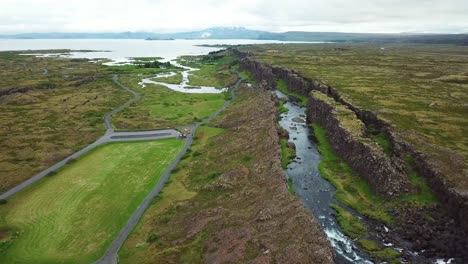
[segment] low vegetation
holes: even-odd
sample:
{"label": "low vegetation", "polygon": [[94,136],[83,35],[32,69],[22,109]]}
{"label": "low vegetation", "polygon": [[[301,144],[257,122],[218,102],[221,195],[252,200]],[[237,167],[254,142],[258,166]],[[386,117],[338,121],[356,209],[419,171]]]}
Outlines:
{"label": "low vegetation", "polygon": [[180,73],[176,73],[175,75],[167,77],[154,78],[153,80],[155,81],[167,83],[172,84],[178,84],[182,83],[183,79],[182,74]]}
{"label": "low vegetation", "polygon": [[0,120],[0,192],[3,192],[93,142],[105,132],[104,119],[105,114],[132,97],[114,84],[101,65],[82,60],[59,58],[38,58],[31,56],[23,56],[15,52],[0,52]]}
{"label": "low vegetation", "polygon": [[237,81],[237,76],[233,73],[231,68],[235,63],[235,59],[233,56],[224,54],[212,54],[205,56],[184,56],[179,59],[180,63],[187,66],[200,69],[192,72],[189,78],[189,85],[198,86],[207,86],[223,88],[233,85]]}
{"label": "low vegetation", "polygon": [[392,223],[393,220],[385,208],[383,200],[377,196],[371,191],[370,187],[366,181],[357,176],[347,164],[333,152],[332,148],[327,138],[325,130],[317,124],[313,124],[312,127],[316,138],[319,143],[317,148],[322,156],[322,159],[319,165],[319,170],[322,176],[332,183],[337,189],[335,195],[338,201],[356,210],[358,213],[383,222],[384,223]]}
{"label": "low vegetation", "polygon": [[286,169],[289,164],[291,163],[295,156],[295,152],[294,149],[291,149],[288,144],[288,139],[284,138],[282,138],[280,139],[281,151],[281,164],[284,170],[285,169]]}
{"label": "low vegetation", "polygon": [[225,103],[225,96],[223,93],[217,94],[189,94],[173,91],[164,86],[149,84],[144,88],[139,85],[140,77],[132,75],[119,78],[122,83],[140,94],[143,97],[138,101],[113,117],[113,124],[118,129],[150,129],[172,127],[191,124],[198,122],[214,113],[218,109]]}
{"label": "low vegetation", "polygon": [[[0,241],[0,263],[89,263],[101,257],[105,250],[144,198],[156,184],[166,168],[181,149],[185,142],[173,139],[155,141],[124,143],[114,143],[101,146],[60,170],[52,177],[47,177],[9,199],[7,204],[0,206],[0,229],[7,230],[8,236]],[[149,239],[156,241],[158,237],[153,236]]]}

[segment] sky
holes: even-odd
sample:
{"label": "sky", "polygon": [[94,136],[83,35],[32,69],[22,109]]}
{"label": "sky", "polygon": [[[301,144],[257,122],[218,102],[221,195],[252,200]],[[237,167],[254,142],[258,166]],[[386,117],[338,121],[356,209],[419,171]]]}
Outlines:
{"label": "sky", "polygon": [[41,32],[114,32],[141,31],[165,33],[197,30],[222,26],[239,26],[253,29],[277,32],[292,31],[315,31],[397,33],[407,32],[446,33],[468,33],[468,0],[277,0],[198,0],[194,1],[170,0],[19,0],[0,0],[0,34],[9,34]]}

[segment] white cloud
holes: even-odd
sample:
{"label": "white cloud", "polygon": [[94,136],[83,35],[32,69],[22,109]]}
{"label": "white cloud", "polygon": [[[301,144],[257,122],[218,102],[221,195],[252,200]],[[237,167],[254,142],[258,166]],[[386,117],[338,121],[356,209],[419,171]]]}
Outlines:
{"label": "white cloud", "polygon": [[141,31],[163,32],[191,30],[217,26],[243,26],[256,29],[275,31],[301,30],[316,31],[381,32],[400,32],[415,31],[438,32],[468,32],[468,0],[414,0],[410,1],[396,0],[283,0],[279,1],[271,0],[203,0],[193,1],[171,0],[77,0],[0,0],[0,33],[49,32],[108,32]]}

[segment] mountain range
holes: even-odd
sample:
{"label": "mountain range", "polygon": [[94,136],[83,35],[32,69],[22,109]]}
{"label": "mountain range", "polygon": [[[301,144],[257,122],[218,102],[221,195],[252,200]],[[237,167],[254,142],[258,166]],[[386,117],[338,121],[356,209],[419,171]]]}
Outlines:
{"label": "mountain range", "polygon": [[418,43],[445,44],[468,45],[468,34],[430,34],[416,33],[388,34],[366,33],[315,32],[310,32],[294,31],[279,33],[265,31],[253,30],[241,27],[215,27],[204,30],[187,32],[167,33],[135,32],[107,33],[63,33],[59,32],[51,33],[30,33],[10,35],[0,35],[0,38],[7,39],[149,39],[154,40],[177,39],[245,39],[268,40],[293,41],[311,41],[334,42],[348,42],[357,43],[361,42],[370,43]]}

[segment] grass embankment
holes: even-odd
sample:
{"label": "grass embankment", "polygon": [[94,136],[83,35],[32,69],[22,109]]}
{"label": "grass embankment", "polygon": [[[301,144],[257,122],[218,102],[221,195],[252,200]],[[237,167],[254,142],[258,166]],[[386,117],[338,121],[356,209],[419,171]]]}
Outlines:
{"label": "grass embankment", "polygon": [[8,200],[8,203],[0,207],[0,222],[3,230],[8,230],[10,237],[2,240],[0,251],[0,262],[5,263],[89,263],[101,257],[105,250],[143,199],[156,184],[162,174],[183,146],[184,142],[173,139],[155,141],[124,143],[113,143],[99,147],[81,158],[67,165],[56,174],[46,178]]}
{"label": "grass embankment", "polygon": [[158,85],[148,84],[145,88],[141,88],[138,83],[141,79],[137,76],[132,75],[120,78],[121,82],[139,93],[142,97],[139,101],[124,110],[113,117],[113,124],[118,129],[150,129],[172,127],[190,124],[197,122],[209,116],[222,106],[225,102],[226,97],[224,93],[218,94],[189,94],[173,91],[166,87]]}
{"label": "grass embankment", "polygon": [[3,192],[93,142],[105,132],[104,118],[105,114],[130,99],[131,95],[112,83],[111,76],[105,75],[104,67],[81,59],[49,58],[38,58],[30,56],[21,56],[16,52],[0,52],[0,91],[13,89],[18,91],[0,97],[0,192]]}
{"label": "grass embankment", "polygon": [[[426,155],[430,163],[444,174],[445,179],[449,186],[468,191],[467,162],[468,156],[467,109],[464,103],[468,101],[468,53],[465,47],[434,45],[353,45],[333,44],[315,45],[295,44],[293,45],[259,45],[240,48],[250,51],[257,60],[276,66],[288,67],[309,78],[318,79],[336,88],[343,98],[359,108],[374,111],[381,118],[389,123],[401,137]],[[386,143],[380,138],[376,138],[377,142]]]}
{"label": "grass embankment", "polygon": [[288,139],[284,138],[282,138],[280,139],[281,151],[281,164],[284,170],[285,169],[286,169],[289,164],[291,163],[295,156],[295,152],[294,149],[290,148],[288,145]]}
{"label": "grass embankment", "polygon": [[354,174],[351,168],[340,158],[334,153],[326,135],[326,131],[321,127],[314,123],[312,127],[318,142],[318,149],[322,156],[322,160],[319,165],[319,169],[322,176],[332,183],[337,189],[335,196],[340,202],[352,208],[361,214],[383,222],[388,224],[393,222],[390,216],[386,211],[382,199],[376,196],[371,190],[367,182]]}
{"label": "grass embankment", "polygon": [[198,86],[207,86],[223,88],[234,84],[237,79],[236,75],[232,73],[231,68],[236,62],[235,58],[231,55],[227,54],[214,54],[216,55],[196,56],[184,56],[179,59],[180,63],[187,66],[200,69],[192,72],[189,78],[189,85]]}

